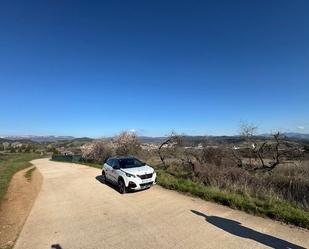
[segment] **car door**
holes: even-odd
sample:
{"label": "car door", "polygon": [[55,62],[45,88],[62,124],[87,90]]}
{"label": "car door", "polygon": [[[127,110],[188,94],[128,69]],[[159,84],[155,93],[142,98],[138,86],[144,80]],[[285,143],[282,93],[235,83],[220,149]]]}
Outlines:
{"label": "car door", "polygon": [[112,181],[112,178],[111,173],[113,169],[112,166],[114,160],[113,159],[109,159],[109,161],[108,159],[104,166],[105,170],[105,174],[107,179],[111,181]]}
{"label": "car door", "polygon": [[119,161],[116,159],[114,159],[112,163],[112,170],[110,172],[110,177],[111,177],[110,179],[114,182],[118,182],[118,177]]}

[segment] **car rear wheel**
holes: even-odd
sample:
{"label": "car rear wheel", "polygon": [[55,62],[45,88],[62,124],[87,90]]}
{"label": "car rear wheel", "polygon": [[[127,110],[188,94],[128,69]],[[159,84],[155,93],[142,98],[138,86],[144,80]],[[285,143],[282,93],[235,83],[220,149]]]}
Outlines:
{"label": "car rear wheel", "polygon": [[118,187],[119,193],[123,194],[126,193],[126,189],[124,181],[121,179],[119,179],[118,182]]}

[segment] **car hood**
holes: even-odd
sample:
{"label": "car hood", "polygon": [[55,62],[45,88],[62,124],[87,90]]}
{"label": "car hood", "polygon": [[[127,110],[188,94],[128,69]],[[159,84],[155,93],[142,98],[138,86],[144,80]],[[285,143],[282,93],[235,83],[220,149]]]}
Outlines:
{"label": "car hood", "polygon": [[136,175],[140,175],[149,174],[154,172],[154,169],[151,167],[147,165],[144,165],[146,166],[131,168],[124,169],[122,168],[121,170],[127,173],[133,174]]}

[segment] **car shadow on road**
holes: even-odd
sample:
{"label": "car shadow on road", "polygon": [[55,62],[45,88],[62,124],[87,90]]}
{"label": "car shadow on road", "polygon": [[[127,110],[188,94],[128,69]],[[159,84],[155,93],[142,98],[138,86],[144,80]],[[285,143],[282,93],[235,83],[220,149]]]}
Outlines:
{"label": "car shadow on road", "polygon": [[[95,177],[96,180],[103,184],[108,186],[114,190],[118,193],[120,194],[118,190],[118,186],[115,185],[109,182],[104,182],[103,177],[102,179],[102,175],[99,175]],[[148,189],[146,188],[147,189],[135,190],[136,191],[128,189],[125,191],[127,191],[126,194],[130,194],[140,192],[146,191]]]}
{"label": "car shadow on road", "polygon": [[112,184],[113,183],[108,182],[104,182],[102,175],[99,175],[95,177],[96,180],[100,182],[100,183],[108,186],[114,190],[118,193],[119,193],[118,188],[117,186]]}
{"label": "car shadow on road", "polygon": [[195,210],[190,211],[195,214],[202,217],[209,223],[229,233],[243,238],[250,239],[275,249],[305,249],[305,248],[273,236],[259,232],[247,227],[243,226],[240,222],[229,219],[223,218],[216,216],[209,216],[205,214]]}
{"label": "car shadow on road", "polygon": [[64,249],[58,244],[53,244],[52,246],[51,244],[51,249]]}

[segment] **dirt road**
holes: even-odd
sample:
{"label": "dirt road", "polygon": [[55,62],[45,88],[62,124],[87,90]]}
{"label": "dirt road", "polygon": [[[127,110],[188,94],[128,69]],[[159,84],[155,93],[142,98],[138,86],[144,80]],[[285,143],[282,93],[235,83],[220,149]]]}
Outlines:
{"label": "dirt road", "polygon": [[1,204],[0,211],[0,249],[5,249],[9,248],[13,245],[29,214],[36,199],[38,193],[40,192],[42,180],[42,177],[39,171],[35,169],[31,175],[31,179],[27,179],[25,176],[26,172],[33,168],[33,166],[29,167],[16,173],[12,178],[10,182],[8,190]]}
{"label": "dirt road", "polygon": [[271,220],[253,216],[219,205],[187,196],[156,186],[149,190],[121,195],[111,187],[103,184],[99,180],[100,170],[75,164],[52,162],[47,159],[40,159],[32,162],[43,174],[43,185],[31,212],[15,245],[15,249],[43,249],[47,248],[66,249],[79,249],[148,248],[190,248],[194,249],[203,248],[309,248],[309,231],[286,225]]}

